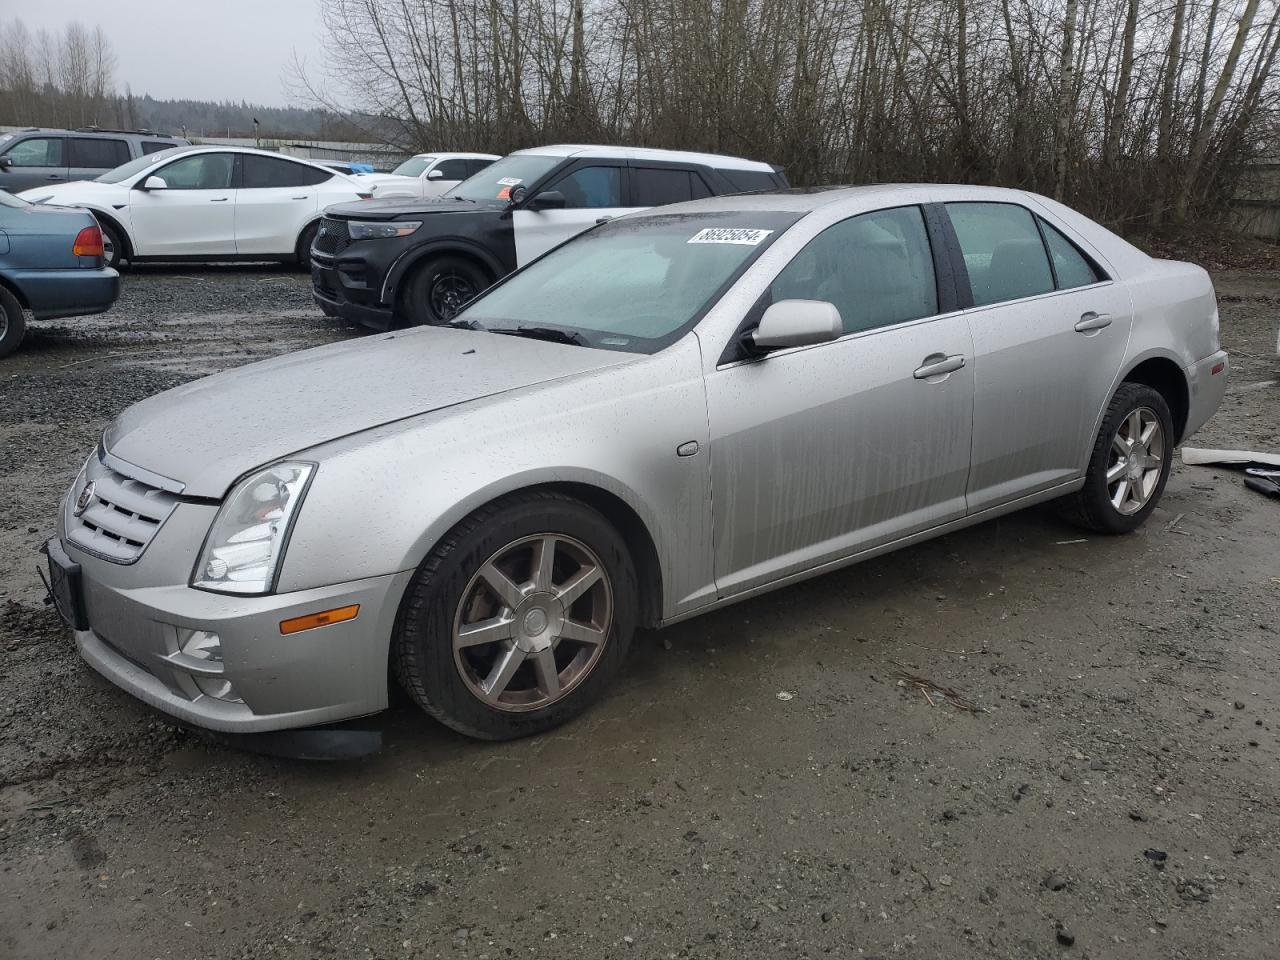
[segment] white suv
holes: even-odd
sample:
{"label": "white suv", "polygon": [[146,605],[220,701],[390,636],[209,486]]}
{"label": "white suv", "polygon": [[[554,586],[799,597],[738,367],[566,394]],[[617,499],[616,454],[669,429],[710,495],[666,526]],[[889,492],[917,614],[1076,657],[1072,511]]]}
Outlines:
{"label": "white suv", "polygon": [[313,163],[251,148],[187,146],[145,155],[91,180],[34,188],[21,193],[22,198],[37,204],[84,207],[92,211],[101,224],[108,266],[117,266],[121,260],[290,261],[306,263],[323,211],[330,205],[366,199],[372,194],[356,178]]}
{"label": "white suv", "polygon": [[494,155],[477,153],[436,153],[414,155],[389,174],[367,174],[360,177],[361,183],[369,184],[376,199],[400,198],[427,199],[442,195],[462,181],[479,172],[500,158]]}

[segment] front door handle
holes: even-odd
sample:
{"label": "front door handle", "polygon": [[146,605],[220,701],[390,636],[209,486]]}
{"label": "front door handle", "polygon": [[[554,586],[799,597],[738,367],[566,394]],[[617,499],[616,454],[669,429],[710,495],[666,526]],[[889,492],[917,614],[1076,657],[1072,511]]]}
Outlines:
{"label": "front door handle", "polygon": [[926,357],[921,366],[913,371],[913,377],[918,380],[928,380],[946,375],[961,369],[965,364],[965,357],[961,355],[948,355],[937,353]]}
{"label": "front door handle", "polygon": [[1112,323],[1112,317],[1108,314],[1090,311],[1083,314],[1079,320],[1075,323],[1074,328],[1077,332],[1086,333],[1103,329]]}
{"label": "front door handle", "polygon": [[220,198],[211,198],[210,202],[218,203],[219,202],[225,202],[230,198],[226,197]]}
{"label": "front door handle", "polygon": [[300,195],[298,196],[292,196],[291,199],[294,200],[306,200],[310,198],[306,195]]}

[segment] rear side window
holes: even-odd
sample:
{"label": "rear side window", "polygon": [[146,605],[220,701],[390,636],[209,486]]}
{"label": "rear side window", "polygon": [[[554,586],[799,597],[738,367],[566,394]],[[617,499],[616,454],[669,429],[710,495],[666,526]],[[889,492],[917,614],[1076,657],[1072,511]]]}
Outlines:
{"label": "rear side window", "polygon": [[318,184],[331,178],[333,173],[286,160],[249,154],[244,154],[243,158],[242,181],[241,186],[246,189],[309,186]]}
{"label": "rear side window", "polygon": [[1053,226],[1038,217],[1052,260],[1058,289],[1067,289],[1095,284],[1104,278],[1101,273],[1093,264],[1072,242]]}
{"label": "rear side window", "polygon": [[467,174],[468,160],[455,158],[441,161],[431,172],[440,171],[441,175],[440,179],[455,181],[459,181],[467,178]]}
{"label": "rear side window", "polygon": [[776,189],[777,185],[772,174],[756,171],[749,171],[729,169],[721,169],[720,172],[738,192],[766,191]]}
{"label": "rear side window", "polygon": [[147,155],[168,149],[174,144],[156,141],[142,141],[141,146],[143,155]]}
{"label": "rear side window", "polygon": [[32,137],[14,144],[4,155],[8,157],[14,167],[55,167],[66,166],[64,160],[63,139],[59,137]]}
{"label": "rear side window", "polygon": [[1004,203],[959,202],[946,205],[965,261],[975,306],[982,306],[1041,294],[1054,290],[1053,276],[1040,232],[1031,213],[1020,205]]}
{"label": "rear side window", "polygon": [[635,168],[634,173],[634,206],[657,206],[695,199],[694,180],[700,180],[697,175],[687,170],[667,168]]}
{"label": "rear side window", "polygon": [[908,206],[859,215],[832,225],[808,243],[774,280],[770,290],[772,303],[785,299],[813,299],[831,302],[839,310],[845,333],[863,331],[934,315],[938,310],[937,290],[930,244],[920,207]]}
{"label": "rear side window", "polygon": [[69,159],[68,166],[78,168],[93,168],[109,170],[128,162],[131,158],[127,143],[123,140],[102,138],[90,138],[74,137],[69,139]]}

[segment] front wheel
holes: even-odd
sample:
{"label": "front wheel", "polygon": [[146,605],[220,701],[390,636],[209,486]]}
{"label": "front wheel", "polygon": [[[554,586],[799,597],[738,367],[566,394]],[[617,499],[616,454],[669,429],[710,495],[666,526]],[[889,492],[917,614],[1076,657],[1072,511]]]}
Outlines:
{"label": "front wheel", "polygon": [[504,740],[542,732],[564,723],[595,700],[622,664],[635,627],[638,587],[632,562],[621,536],[601,514],[583,503],[555,493],[539,492],[510,497],[475,512],[454,529],[422,564],[403,601],[392,652],[395,670],[402,685],[427,713],[459,732],[481,739]]}
{"label": "front wheel", "polygon": [[8,289],[0,285],[0,359],[14,352],[23,340],[26,328],[25,313],[20,302]]}
{"label": "front wheel", "polygon": [[428,260],[409,278],[403,299],[405,318],[410,325],[443,325],[452,320],[468,302],[485,290],[490,284],[490,279],[478,265],[465,257],[441,256]]}
{"label": "front wheel", "polygon": [[1174,445],[1174,434],[1169,407],[1161,394],[1147,385],[1127,382],[1118,388],[1103,419],[1091,456],[1084,487],[1062,503],[1068,519],[1095,531],[1114,534],[1131,532],[1141,525],[1155,508],[1162,494],[1170,472]]}
{"label": "front wheel", "polygon": [[118,269],[124,257],[125,247],[121,237],[115,228],[105,222],[100,221],[99,225],[102,231],[103,241],[104,264],[106,267]]}

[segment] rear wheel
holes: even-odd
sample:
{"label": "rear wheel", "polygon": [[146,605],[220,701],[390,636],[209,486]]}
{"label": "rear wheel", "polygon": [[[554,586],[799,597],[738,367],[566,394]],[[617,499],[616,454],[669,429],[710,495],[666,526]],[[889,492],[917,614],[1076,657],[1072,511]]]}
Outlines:
{"label": "rear wheel", "polygon": [[314,244],[319,228],[319,223],[315,222],[306,226],[300,235],[295,250],[296,263],[305,270],[310,270],[311,254],[311,249]]}
{"label": "rear wheel", "polygon": [[1118,388],[1103,419],[1090,461],[1084,486],[1074,495],[1063,502],[1064,514],[1072,521],[1096,531],[1116,534],[1129,532],[1140,526],[1155,508],[1162,494],[1171,469],[1174,435],[1170,410],[1163,396],[1153,388],[1143,384],[1125,382]]}
{"label": "rear wheel", "polygon": [[572,718],[598,697],[623,661],[635,626],[638,588],[632,561],[621,537],[601,514],[577,500],[547,492],[513,496],[476,512],[456,527],[424,562],[405,596],[394,644],[393,662],[402,685],[426,712],[457,731],[482,739],[510,739],[548,730]]}
{"label": "rear wheel", "polygon": [[469,258],[455,256],[441,256],[430,259],[413,273],[409,279],[403,300],[406,320],[412,325],[441,325],[450,322],[466,304],[491,284],[491,279],[482,268]]}
{"label": "rear wheel", "polygon": [[25,336],[25,313],[20,302],[8,289],[0,285],[0,358],[7,356],[15,351]]}

